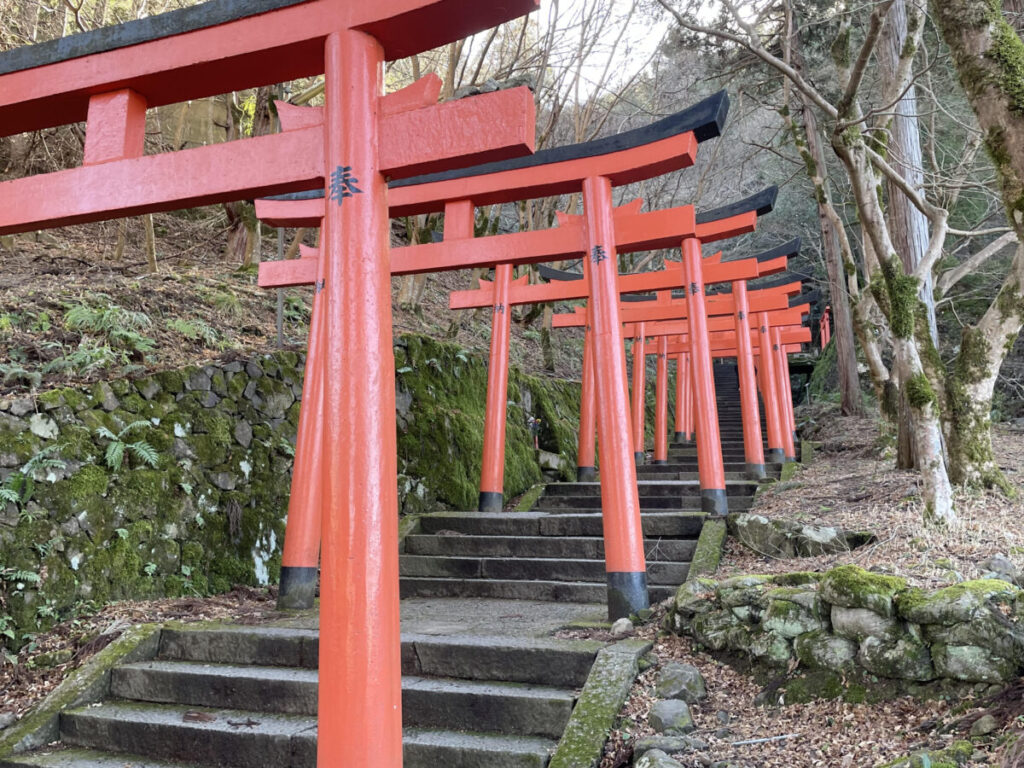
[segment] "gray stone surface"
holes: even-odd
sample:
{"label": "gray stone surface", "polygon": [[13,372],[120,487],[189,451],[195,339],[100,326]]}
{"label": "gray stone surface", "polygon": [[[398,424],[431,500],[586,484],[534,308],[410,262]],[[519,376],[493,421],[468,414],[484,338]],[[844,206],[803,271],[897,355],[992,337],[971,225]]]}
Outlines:
{"label": "gray stone surface", "polygon": [[658,750],[669,755],[683,753],[704,751],[709,748],[707,742],[695,736],[664,736],[656,735],[639,738],[634,744],[634,759],[642,756],[652,750]]}
{"label": "gray stone surface", "polygon": [[834,633],[841,637],[859,641],[869,636],[886,638],[898,636],[899,631],[899,623],[896,619],[884,617],[866,608],[847,608],[834,605],[831,611],[831,621]]}
{"label": "gray stone surface", "polygon": [[699,670],[692,665],[678,662],[672,662],[665,665],[659,673],[655,691],[656,696],[666,699],[680,699],[691,705],[707,697],[707,693],[704,679]]}
{"label": "gray stone surface", "polygon": [[650,726],[660,733],[668,735],[685,735],[696,729],[689,707],[685,701],[671,699],[656,702],[650,710],[649,721]]}
{"label": "gray stone surface", "polygon": [[610,633],[614,639],[621,639],[634,633],[634,627],[632,621],[628,618],[624,617],[615,621],[610,628]]}
{"label": "gray stone surface", "polygon": [[636,768],[682,768],[681,764],[659,749],[653,749],[646,752],[642,758],[635,763]]}

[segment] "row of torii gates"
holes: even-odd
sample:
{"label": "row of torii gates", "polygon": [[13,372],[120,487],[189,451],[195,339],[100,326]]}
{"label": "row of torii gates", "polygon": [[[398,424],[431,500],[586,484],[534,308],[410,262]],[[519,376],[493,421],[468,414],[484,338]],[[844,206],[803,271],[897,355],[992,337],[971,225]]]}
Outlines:
{"label": "row of torii gates", "polygon": [[[781,272],[792,250],[734,262],[702,256],[702,245],[753,231],[759,214],[770,209],[773,192],[700,215],[690,206],[641,213],[639,203],[613,209],[612,188],[689,167],[701,143],[721,134],[728,98],[722,93],[644,128],[593,142],[532,153],[535,132],[533,95],[523,87],[438,105],[439,81],[432,75],[399,92],[383,95],[383,64],[446,44],[533,11],[539,0],[376,0],[210,0],[194,7],[0,54],[0,136],[86,121],[83,165],[0,183],[0,235],[237,200],[316,191],[311,195],[258,202],[258,216],[273,224],[322,226],[320,249],[296,261],[263,264],[260,284],[316,286],[285,550],[282,591],[310,600],[320,558],[320,647],[318,765],[343,766],[369,742],[380,768],[397,768],[402,762],[395,391],[391,317],[391,275],[494,266],[495,281],[451,297],[452,308],[492,307],[494,318],[480,507],[501,507],[505,396],[511,305],[586,298],[586,308],[556,319],[556,326],[586,326],[580,475],[593,478],[595,431],[598,443],[610,616],[626,615],[648,605],[635,461],[641,448],[627,385],[623,339],[633,338],[639,377],[647,354],[658,355],[658,435],[654,457],[665,456],[668,355],[680,366],[676,429],[685,435],[696,425],[704,510],[716,515],[725,511],[725,490],[711,365],[715,355],[738,358],[745,413],[756,412],[758,383],[766,405],[768,456],[762,456],[759,419],[745,419],[748,469],[756,477],[765,461],[792,455],[792,415],[785,354],[810,339],[796,282],[747,290],[746,281]],[[280,134],[154,155],[144,155],[146,109],[324,73],[324,108],[280,106]],[[582,192],[583,215],[561,216],[557,228],[473,238],[474,207]],[[444,241],[389,249],[389,218],[444,211]],[[680,247],[682,258],[655,272],[619,276],[619,253]],[[579,259],[584,273],[538,285],[512,280],[512,266]],[[707,295],[705,286],[725,283],[732,292]],[[646,302],[625,302],[624,294],[652,294]]]}

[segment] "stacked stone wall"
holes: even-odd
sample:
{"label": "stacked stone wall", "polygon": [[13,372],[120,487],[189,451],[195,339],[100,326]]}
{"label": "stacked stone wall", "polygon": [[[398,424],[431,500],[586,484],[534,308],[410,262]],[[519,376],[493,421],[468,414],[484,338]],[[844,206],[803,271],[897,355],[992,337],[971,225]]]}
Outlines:
{"label": "stacked stone wall", "polygon": [[[87,389],[59,389],[28,398],[0,401],[0,486],[17,493],[18,501],[0,502],[0,639],[20,644],[25,634],[44,629],[82,603],[102,604],[111,600],[224,592],[236,584],[272,584],[278,579],[302,389],[304,356],[291,350],[274,354],[167,371],[140,378],[101,382]],[[414,335],[395,339],[400,499],[404,514],[444,508],[473,509],[477,501],[487,374],[487,361],[453,345]],[[549,476],[572,479],[580,388],[571,382],[525,375],[514,369],[510,378],[505,493],[510,499]],[[530,417],[539,420],[539,457],[527,422]],[[145,460],[146,447],[153,448],[152,461]]]}
{"label": "stacked stone wall", "polygon": [[1009,583],[992,579],[970,581],[931,591],[910,587],[901,578],[869,572],[852,565],[838,567],[825,573],[795,573],[773,576],[739,576],[721,581],[699,578],[682,585],[666,621],[671,630],[691,636],[713,651],[731,652],[776,670],[817,672],[815,691],[795,684],[788,700],[798,700],[817,695],[862,699],[871,694],[867,688],[881,680],[898,681],[905,692],[938,681],[997,685],[1018,677],[1024,662],[1024,634],[1020,623],[1024,613],[1024,591]]}

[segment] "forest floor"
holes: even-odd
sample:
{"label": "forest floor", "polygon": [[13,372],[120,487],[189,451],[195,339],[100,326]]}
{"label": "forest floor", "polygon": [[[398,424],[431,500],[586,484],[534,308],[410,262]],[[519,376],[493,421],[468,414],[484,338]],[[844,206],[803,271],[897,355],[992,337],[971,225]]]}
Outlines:
{"label": "forest floor", "polygon": [[[277,291],[258,288],[256,268],[223,261],[223,223],[214,218],[193,219],[183,214],[157,215],[158,272],[150,275],[138,242],[140,225],[133,221],[124,258],[113,260],[111,244],[116,241],[117,222],[75,227],[0,242],[0,398],[63,386],[85,385],[105,377],[140,376],[146,372],[272,352],[277,348]],[[469,288],[473,275],[465,270],[429,275],[419,306],[411,309],[397,305],[400,278],[393,278],[393,325],[395,334],[418,333],[449,341],[469,351],[487,354],[490,342],[490,315],[483,311],[449,311],[448,293]],[[513,322],[512,363],[530,373],[579,379],[582,334],[575,329],[558,330],[551,338],[554,371],[545,368],[538,320],[529,326]],[[305,349],[312,297],[311,288],[283,289],[283,348]],[[276,258],[275,238],[264,237],[263,258]],[[521,320],[525,311],[516,310],[512,318]],[[285,243],[295,234],[288,229]]]}
{"label": "forest floor", "polygon": [[[793,478],[763,489],[752,511],[767,517],[874,532],[877,542],[841,554],[807,558],[783,559],[758,555],[729,537],[716,579],[738,575],[827,570],[846,563],[903,577],[916,586],[934,588],[980,576],[979,562],[999,553],[1006,556],[1024,573],[1024,431],[995,427],[994,447],[1000,467],[1021,495],[1010,499],[998,491],[974,492],[957,489],[956,502],[962,525],[947,531],[923,525],[916,475],[893,469],[892,439],[880,433],[876,419],[839,417],[831,405],[801,409],[802,436],[821,443],[813,462],[800,467]],[[637,631],[655,642],[653,652],[661,662],[678,659],[697,666],[706,680],[709,697],[691,708],[699,737],[710,745],[706,752],[676,757],[687,768],[710,765],[709,760],[743,768],[881,767],[918,751],[939,751],[964,738],[969,725],[984,711],[988,703],[969,699],[928,701],[909,697],[873,704],[850,704],[838,699],[783,706],[765,706],[758,697],[764,689],[750,675],[697,648],[692,639],[659,632],[661,614]],[[655,733],[647,721],[658,673],[656,668],[640,675],[622,712],[623,726],[613,734],[601,768],[618,768],[629,753],[632,740]],[[999,712],[1000,729],[976,742],[971,765],[1018,765],[998,753],[1007,733],[1020,734],[1024,703],[1018,682],[1006,692],[1011,706]],[[767,740],[760,743],[733,745],[749,740]]]}
{"label": "forest floor", "polygon": [[[257,288],[255,270],[222,261],[223,223],[158,215],[159,273],[145,274],[137,222],[133,222],[125,258],[116,263],[109,258],[117,224],[73,228],[0,246],[0,397],[15,397],[56,386],[83,385],[99,379],[276,350],[276,294]],[[896,573],[921,586],[939,586],[978,575],[980,561],[1002,553],[1024,571],[1024,501],[989,492],[956,492],[962,526],[942,532],[923,525],[916,477],[893,469],[891,438],[880,436],[876,420],[840,418],[827,406],[802,411],[804,437],[822,443],[815,460],[789,480],[765,489],[758,499],[758,514],[876,532],[877,542],[842,555],[786,560],[766,558],[729,541],[718,575],[827,569],[845,562]],[[712,748],[701,755],[741,766],[847,767],[879,766],[919,749],[940,749],[960,734],[944,728],[963,714],[956,702],[903,699],[869,706],[830,701],[769,708],[755,703],[761,688],[751,677],[693,648],[690,639],[658,636],[656,620],[638,630],[654,639],[658,658],[685,658],[702,669],[711,697],[693,710],[700,734]],[[226,596],[115,603],[94,613],[73,618],[40,635],[13,658],[0,657],[0,724],[6,714],[21,715],[127,625],[158,621],[200,621],[229,618],[247,623],[274,619],[273,591],[239,588]],[[487,353],[490,323],[486,313],[452,313],[446,308],[449,291],[470,287],[468,271],[431,276],[418,311],[393,307],[396,333],[413,332],[449,339],[467,349]],[[650,733],[646,720],[655,673],[641,675],[625,708],[624,728],[614,733],[604,768],[619,768],[626,736]],[[1024,432],[997,427],[994,439],[998,459],[1011,484],[1024,490]],[[312,297],[307,289],[285,290],[285,347],[303,348]],[[516,323],[513,361],[529,372],[544,373],[539,332]],[[556,376],[579,378],[579,333],[557,332],[552,338]],[[976,756],[978,764],[994,764],[993,750],[983,745]],[[75,317],[91,316],[100,331],[76,326]],[[746,746],[731,746],[733,741],[784,738]],[[264,240],[264,258],[272,256],[273,241]],[[706,764],[693,757],[687,768]]]}

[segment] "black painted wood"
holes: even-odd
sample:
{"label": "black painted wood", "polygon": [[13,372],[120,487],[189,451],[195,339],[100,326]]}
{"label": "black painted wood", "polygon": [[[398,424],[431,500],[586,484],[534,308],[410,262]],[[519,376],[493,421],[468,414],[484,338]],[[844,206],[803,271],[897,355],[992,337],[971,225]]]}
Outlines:
{"label": "black painted wood", "polygon": [[304,3],[311,0],[209,0],[202,4],[112,26],[100,28],[55,40],[14,49],[0,54],[0,75],[43,66],[85,56],[97,54],[218,25],[267,12]]}
{"label": "black painted wood", "polygon": [[762,191],[742,200],[710,210],[697,213],[696,221],[699,225],[728,218],[755,210],[759,216],[772,212],[778,193],[778,186],[771,186]]}

